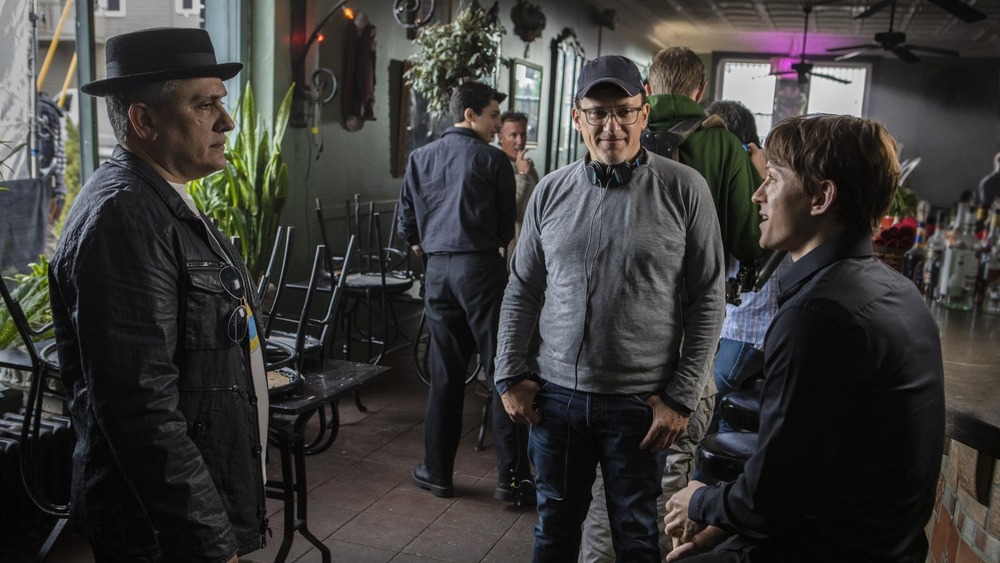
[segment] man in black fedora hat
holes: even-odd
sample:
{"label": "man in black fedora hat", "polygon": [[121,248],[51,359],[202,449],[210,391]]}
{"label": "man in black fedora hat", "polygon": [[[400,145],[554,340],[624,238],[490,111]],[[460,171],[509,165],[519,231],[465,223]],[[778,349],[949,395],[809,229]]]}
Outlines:
{"label": "man in black fedora hat", "polygon": [[84,93],[106,97],[109,118],[118,142],[111,159],[100,166],[82,189],[71,210],[50,270],[51,299],[61,370],[76,435],[69,521],[91,542],[96,562],[229,561],[261,547],[266,527],[262,446],[266,429],[267,392],[252,290],[245,266],[235,248],[196,208],[184,184],[224,168],[226,133],[235,126],[221,103],[227,92],[222,82],[242,70],[240,63],[217,64],[209,35],[201,29],[161,29],[139,31],[110,38],[107,43],[107,78],[81,86]]}

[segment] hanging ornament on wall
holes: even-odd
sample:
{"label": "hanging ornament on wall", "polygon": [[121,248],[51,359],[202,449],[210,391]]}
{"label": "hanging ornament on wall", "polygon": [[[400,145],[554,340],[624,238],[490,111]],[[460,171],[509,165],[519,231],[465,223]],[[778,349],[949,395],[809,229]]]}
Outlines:
{"label": "hanging ornament on wall", "polygon": [[435,0],[430,0],[426,3],[422,0],[395,0],[393,7],[393,14],[398,24],[407,29],[417,29],[429,23],[433,18],[435,7]]}
{"label": "hanging ornament on wall", "polygon": [[511,12],[511,18],[514,25],[514,33],[526,43],[524,56],[528,57],[528,49],[531,42],[541,36],[546,24],[546,17],[538,5],[528,3],[527,0],[519,0]]}

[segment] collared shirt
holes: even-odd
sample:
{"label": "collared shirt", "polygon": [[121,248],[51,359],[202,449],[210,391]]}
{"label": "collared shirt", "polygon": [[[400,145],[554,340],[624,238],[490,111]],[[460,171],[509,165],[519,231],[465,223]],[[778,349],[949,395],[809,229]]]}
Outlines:
{"label": "collared shirt", "polygon": [[514,222],[516,211],[514,174],[508,157],[503,151],[485,142],[470,128],[449,127],[440,139],[415,150],[410,155],[401,191],[397,230],[400,236],[411,245],[420,244],[425,253],[454,252],[472,252],[498,249],[507,245],[514,235]]}
{"label": "collared shirt", "polygon": [[779,310],[767,334],[758,449],[737,481],[717,487],[704,487],[693,493],[688,516],[736,533],[727,545],[735,547],[757,546],[766,561],[855,562],[923,562],[928,548],[924,530],[933,506],[944,435],[943,366],[938,328],[913,283],[874,258],[868,237],[843,235],[831,238],[793,264],[779,280]]}
{"label": "collared shirt", "polygon": [[[725,316],[720,337],[741,342],[751,343],[756,349],[763,349],[764,337],[778,307],[778,280],[791,264],[791,259],[787,254],[760,290],[744,292],[739,295],[741,302],[738,306],[727,303]],[[731,259],[726,279],[736,277],[741,267],[739,260]]]}

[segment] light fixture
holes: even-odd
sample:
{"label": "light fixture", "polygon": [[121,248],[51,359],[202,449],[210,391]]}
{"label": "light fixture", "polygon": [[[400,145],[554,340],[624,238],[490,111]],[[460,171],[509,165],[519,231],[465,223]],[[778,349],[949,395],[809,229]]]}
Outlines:
{"label": "light fixture", "polygon": [[429,6],[425,11],[424,2],[421,0],[395,0],[393,7],[393,15],[399,25],[409,30],[419,28],[430,22],[434,15],[435,7],[435,0],[429,0]]}
{"label": "light fixture", "polygon": [[[355,16],[354,10],[347,5],[348,0],[341,0],[320,19],[312,32],[307,37],[298,31],[304,31],[305,19],[305,0],[300,0],[292,3],[292,27],[293,31],[291,39],[292,69],[292,78],[296,86],[292,109],[289,122],[291,127],[304,127],[308,124],[305,109],[305,102],[315,102],[323,93],[312,91],[321,84],[330,84],[329,80],[317,80],[317,73],[326,74],[332,77],[332,72],[321,68],[316,70],[313,74],[312,87],[306,82],[305,62],[312,45],[325,40],[322,29],[331,18],[340,12],[345,19],[353,20]],[[331,98],[335,93],[335,80],[332,84],[333,90],[327,98]]]}

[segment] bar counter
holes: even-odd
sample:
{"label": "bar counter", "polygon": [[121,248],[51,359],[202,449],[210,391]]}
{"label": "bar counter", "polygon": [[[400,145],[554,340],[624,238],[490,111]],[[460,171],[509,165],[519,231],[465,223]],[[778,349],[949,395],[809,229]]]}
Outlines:
{"label": "bar counter", "polygon": [[947,424],[946,430],[947,436],[994,458],[1000,458],[1000,317],[979,312],[953,311],[934,305],[932,311],[941,331],[942,351],[944,360]]}
{"label": "bar counter", "polygon": [[930,544],[928,563],[940,563],[960,561],[1000,562],[1000,473],[995,460],[1000,457],[1000,317],[979,312],[953,311],[932,304],[931,311],[940,329],[945,377],[946,421],[946,443],[933,515],[927,527]]}

